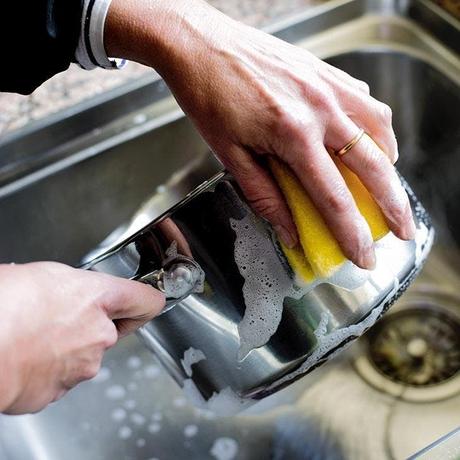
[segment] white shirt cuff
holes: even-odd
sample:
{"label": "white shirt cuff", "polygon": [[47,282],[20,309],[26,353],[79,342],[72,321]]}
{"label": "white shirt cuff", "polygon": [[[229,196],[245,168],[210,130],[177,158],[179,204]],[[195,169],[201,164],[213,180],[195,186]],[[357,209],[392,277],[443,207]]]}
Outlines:
{"label": "white shirt cuff", "polygon": [[90,70],[99,67],[107,69],[118,69],[123,67],[127,62],[123,59],[117,59],[109,58],[106,53],[104,43],[104,31],[107,14],[112,0],[84,0],[84,3],[82,15],[80,36],[78,46],[75,55],[76,60],[83,69]]}

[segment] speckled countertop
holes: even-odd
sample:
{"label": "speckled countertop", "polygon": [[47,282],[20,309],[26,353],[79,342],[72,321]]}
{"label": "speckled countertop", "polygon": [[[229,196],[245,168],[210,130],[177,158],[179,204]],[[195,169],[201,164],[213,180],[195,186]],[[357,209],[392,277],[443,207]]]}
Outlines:
{"label": "speckled countertop", "polygon": [[[14,94],[0,94],[0,134],[18,129],[33,121],[82,101],[99,93],[115,87],[152,71],[148,68],[131,62],[126,68],[120,71],[110,71],[99,69],[89,72],[85,71],[73,65],[65,72],[54,77],[39,88],[30,96],[22,96]],[[326,0],[209,0],[210,3],[230,16],[255,26],[262,26],[307,7],[316,5]]]}

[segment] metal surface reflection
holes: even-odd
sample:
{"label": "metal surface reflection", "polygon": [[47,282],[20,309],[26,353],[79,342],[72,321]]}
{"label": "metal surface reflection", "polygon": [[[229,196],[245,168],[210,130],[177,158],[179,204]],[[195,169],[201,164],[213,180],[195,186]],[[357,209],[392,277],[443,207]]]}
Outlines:
{"label": "metal surface reflection", "polygon": [[[295,379],[308,372],[362,333],[375,322],[406,287],[419,269],[430,248],[433,237],[433,230],[424,209],[409,189],[412,205],[418,220],[418,236],[415,242],[402,242],[389,234],[376,245],[377,267],[360,286],[352,290],[326,283],[315,286],[299,299],[286,297],[281,321],[273,326],[275,331],[262,346],[251,349],[243,360],[239,354],[242,338],[238,329],[248,305],[243,293],[245,278],[235,259],[235,247],[238,236],[232,223],[250,216],[268,243],[276,247],[276,252],[259,254],[261,264],[272,267],[274,263],[291,278],[291,284],[295,285],[294,276],[285,260],[269,225],[254,215],[237,184],[229,174],[220,173],[196,189],[183,200],[137,233],[86,264],[85,268],[148,282],[164,291],[164,282],[171,268],[186,274],[191,283],[187,284],[182,277],[182,290],[170,290],[166,311],[139,331],[140,338],[157,356],[182,387],[190,379],[206,400],[228,389],[237,397],[259,399],[272,393],[290,382],[289,374],[296,370]],[[189,377],[180,363],[189,349],[199,351],[207,358],[193,365],[193,373]],[[325,333],[330,337],[336,332],[344,331],[343,336],[324,346],[317,332],[327,318]],[[346,333],[346,328],[362,322],[366,317],[368,321],[358,332]],[[204,276],[204,281],[192,273],[194,265]],[[299,368],[309,357],[313,360],[305,369]],[[371,312],[375,309],[380,309],[372,319]],[[278,254],[278,260],[272,261],[273,254]],[[143,213],[149,215],[149,210],[144,207]]]}

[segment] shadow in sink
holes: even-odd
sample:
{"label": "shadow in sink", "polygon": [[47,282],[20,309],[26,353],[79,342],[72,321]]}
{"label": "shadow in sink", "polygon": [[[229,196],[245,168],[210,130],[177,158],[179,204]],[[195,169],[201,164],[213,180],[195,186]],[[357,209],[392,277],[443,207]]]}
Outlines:
{"label": "shadow in sink", "polygon": [[[460,387],[444,399],[421,403],[404,400],[401,396],[377,390],[357,373],[352,362],[356,347],[267,401],[250,413],[233,418],[217,419],[190,406],[180,391],[147,351],[131,336],[106,355],[101,373],[95,380],[81,385],[62,400],[36,416],[0,417],[0,455],[13,460],[32,459],[47,460],[147,459],[156,457],[163,460],[216,458],[216,452],[227,452],[222,458],[294,460],[322,458],[364,460],[403,459],[458,426],[460,409]],[[200,176],[193,167],[175,182],[187,185],[172,189],[185,193],[219,168],[219,164],[208,157],[207,148],[188,121],[179,118],[93,155],[41,176],[37,181],[21,185],[0,196],[0,252],[2,262],[49,258],[74,263],[115,228],[126,221],[160,184],[170,181],[172,174],[179,169],[184,171],[196,155],[209,165]],[[438,232],[437,244],[420,278],[410,291],[425,296],[428,285],[457,294],[460,278],[458,247],[460,243],[460,182],[457,176],[460,163],[460,87],[424,61],[398,52],[351,52],[330,58],[329,62],[368,82],[374,96],[392,105],[401,154],[398,166],[434,218]],[[393,310],[404,308],[405,296]],[[451,310],[458,316],[460,305],[455,304]]]}

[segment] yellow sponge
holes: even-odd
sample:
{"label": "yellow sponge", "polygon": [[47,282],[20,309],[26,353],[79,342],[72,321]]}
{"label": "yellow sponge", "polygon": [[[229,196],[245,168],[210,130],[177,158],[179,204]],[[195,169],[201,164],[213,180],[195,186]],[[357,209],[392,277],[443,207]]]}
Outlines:
{"label": "yellow sponge", "polygon": [[[292,249],[283,246],[283,250],[294,272],[305,281],[310,282],[316,277],[330,277],[346,259],[339,245],[305,190],[298,179],[287,165],[274,157],[270,157],[269,164],[272,172],[284,195],[292,214],[298,232],[300,245]],[[385,219],[379,207],[358,177],[339,160],[334,158],[337,166],[348,186],[360,211],[369,225],[374,241],[379,239],[389,232]]]}

